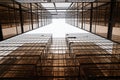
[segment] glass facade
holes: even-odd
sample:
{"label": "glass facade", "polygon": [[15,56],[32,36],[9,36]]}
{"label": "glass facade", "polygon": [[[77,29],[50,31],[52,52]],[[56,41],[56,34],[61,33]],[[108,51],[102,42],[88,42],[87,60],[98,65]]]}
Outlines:
{"label": "glass facade", "polygon": [[[20,4],[16,2],[12,1],[8,2],[7,1],[3,2],[0,2],[0,21],[2,29],[3,36],[3,40],[4,39],[20,34],[24,32],[26,32],[40,27],[44,25],[40,25],[42,24],[46,25],[50,23],[51,23],[51,19],[50,17],[46,17],[51,15],[49,13],[46,15],[47,14],[42,15],[44,16],[43,20],[40,21],[39,18],[43,17],[42,16],[41,14],[44,14],[40,11],[43,9],[45,11],[47,11],[43,8],[41,8],[43,7],[39,5],[39,7],[37,4],[33,3],[28,3],[30,4],[24,3],[25,4]],[[37,10],[40,9],[41,9],[41,10]]]}

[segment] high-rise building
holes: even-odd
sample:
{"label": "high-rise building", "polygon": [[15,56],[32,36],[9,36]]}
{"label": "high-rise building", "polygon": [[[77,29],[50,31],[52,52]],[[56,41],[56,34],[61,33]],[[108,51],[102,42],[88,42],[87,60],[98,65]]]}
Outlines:
{"label": "high-rise building", "polygon": [[[0,0],[0,80],[120,80],[120,14],[120,0]],[[60,23],[60,19],[65,20],[65,24]],[[71,26],[79,30],[75,32],[75,29],[70,30]],[[57,37],[53,34],[60,35],[65,35],[62,37]],[[53,23],[57,24],[44,28],[45,27]],[[45,31],[47,28],[51,28],[50,32]],[[58,27],[57,34],[53,30]],[[53,21],[55,18],[58,22]],[[43,31],[38,30],[43,28]]]}

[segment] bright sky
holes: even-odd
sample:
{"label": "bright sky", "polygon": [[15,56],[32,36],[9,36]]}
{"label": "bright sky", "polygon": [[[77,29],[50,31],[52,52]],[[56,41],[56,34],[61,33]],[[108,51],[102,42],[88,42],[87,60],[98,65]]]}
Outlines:
{"label": "bright sky", "polygon": [[66,37],[64,36],[68,33],[89,33],[85,31],[77,28],[66,23],[65,24],[65,19],[53,19],[52,23],[48,25],[37,29],[29,32],[25,34],[34,34],[45,33],[49,33],[53,34],[53,37]]}

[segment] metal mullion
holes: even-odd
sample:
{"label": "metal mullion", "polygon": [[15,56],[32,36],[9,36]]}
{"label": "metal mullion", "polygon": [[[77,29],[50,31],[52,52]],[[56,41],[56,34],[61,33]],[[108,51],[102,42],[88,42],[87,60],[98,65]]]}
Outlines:
{"label": "metal mullion", "polygon": [[93,20],[93,3],[91,1],[91,5],[90,14],[90,32],[92,32],[92,28],[93,22],[92,24]]}
{"label": "metal mullion", "polygon": [[32,11],[33,7],[32,9],[32,3],[30,3],[30,11],[31,17],[31,21],[32,31],[34,29],[33,26],[33,11],[32,13],[33,9]]}
{"label": "metal mullion", "polygon": [[19,4],[19,9],[20,19],[21,31],[23,33],[24,33],[23,24],[24,26],[23,17],[23,13],[21,4]]}
{"label": "metal mullion", "polygon": [[112,37],[112,33],[114,24],[115,13],[114,12],[116,8],[116,0],[111,0],[110,5],[110,14],[109,18],[108,27],[107,38],[111,40]]}
{"label": "metal mullion", "polygon": [[0,23],[0,41],[4,40],[3,39],[3,35],[1,22]]}

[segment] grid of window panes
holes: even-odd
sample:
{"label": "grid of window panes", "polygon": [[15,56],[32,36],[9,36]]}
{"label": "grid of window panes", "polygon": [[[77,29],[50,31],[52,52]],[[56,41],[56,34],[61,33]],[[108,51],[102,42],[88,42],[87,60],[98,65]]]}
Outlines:
{"label": "grid of window panes", "polygon": [[36,69],[37,71],[37,65],[40,64],[41,60],[41,59],[45,59],[46,58],[48,54],[48,50],[52,42],[52,35],[50,34],[23,34],[18,36],[17,36],[13,38],[8,39],[4,41],[0,42],[0,79],[22,79],[20,80],[27,79],[33,79],[37,74]]}
{"label": "grid of window panes", "polygon": [[75,58],[76,61],[79,66],[79,70],[80,78],[82,80],[88,79],[86,80],[93,79],[99,79],[97,80],[106,79],[112,79],[110,78],[114,79],[112,80],[119,79],[120,73],[119,75],[120,69],[119,70],[120,64],[119,65],[120,56],[120,44],[115,43],[95,35],[90,33],[82,34],[74,33],[76,34],[67,34],[66,37],[67,44],[69,48],[69,55]]}

